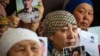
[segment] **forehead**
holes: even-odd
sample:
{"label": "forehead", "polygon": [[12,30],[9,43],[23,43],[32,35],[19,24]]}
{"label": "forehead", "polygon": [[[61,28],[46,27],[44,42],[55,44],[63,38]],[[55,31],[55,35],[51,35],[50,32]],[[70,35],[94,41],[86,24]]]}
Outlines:
{"label": "forehead", "polygon": [[88,10],[93,10],[93,8],[90,4],[86,3],[82,3],[75,8],[77,8],[82,9],[80,8],[84,8]]}
{"label": "forehead", "polygon": [[65,28],[71,28],[69,27],[73,28],[77,28],[77,24],[69,24],[65,26],[60,29]]}
{"label": "forehead", "polygon": [[33,40],[25,40],[21,41],[15,44],[14,47],[21,46],[39,46],[39,43]]}

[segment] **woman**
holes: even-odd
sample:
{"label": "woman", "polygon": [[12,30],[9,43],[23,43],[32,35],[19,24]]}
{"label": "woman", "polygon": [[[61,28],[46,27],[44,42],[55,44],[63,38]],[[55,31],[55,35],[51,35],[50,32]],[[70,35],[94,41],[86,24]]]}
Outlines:
{"label": "woman", "polygon": [[80,42],[77,40],[79,40],[77,30],[77,23],[75,18],[72,14],[67,11],[63,10],[59,10],[57,11],[51,12],[48,14],[47,14],[45,19],[44,20],[42,24],[43,36],[49,37],[48,38],[48,49],[49,53],[48,51],[48,56],[63,56],[63,54],[62,50],[64,47],[77,46],[78,44],[76,43]]}
{"label": "woman", "polygon": [[[97,34],[100,37],[100,34],[99,34],[100,30],[98,30],[100,27],[90,27],[91,23],[93,22],[93,17],[94,17],[93,4],[91,0],[78,0],[76,1],[76,0],[70,0],[68,4],[66,4],[65,10],[66,10],[70,12],[75,16],[78,24],[78,27],[80,27],[82,30],[86,30],[92,33],[94,33]],[[100,42],[99,42],[99,45],[100,45]],[[98,41],[100,41],[100,39]],[[90,27],[90,28],[89,27]],[[100,49],[100,48],[99,49]]]}
{"label": "woman", "polygon": [[18,29],[11,29],[5,32],[2,36],[0,40],[0,55],[3,56],[41,56],[42,55],[41,52],[41,47],[39,39],[40,38],[36,35],[37,34],[29,30],[20,28],[16,28]]}
{"label": "woman", "polygon": [[43,1],[42,0],[38,0],[38,4],[39,14],[39,22],[38,22],[34,24],[33,23],[31,29],[34,31],[38,30],[39,27],[41,23],[41,20],[43,16],[44,10]]}
{"label": "woman", "polygon": [[[58,10],[58,11],[51,12],[48,14],[47,14],[45,19],[42,23],[42,27],[43,35],[44,36],[48,37],[48,56],[63,56],[63,51],[61,50],[65,47],[78,46],[84,45],[86,47],[86,51],[90,54],[95,56],[99,56],[96,54],[98,54],[96,50],[98,50],[97,46],[96,42],[97,43],[96,41],[93,43],[90,42],[91,38],[91,36],[95,38],[95,41],[97,37],[95,37],[97,36],[93,34],[86,31],[83,31],[77,28],[77,23],[75,18],[72,14],[67,11],[62,10]],[[88,51],[89,50],[91,50],[96,52],[96,53]],[[88,47],[90,46],[94,46],[92,48]]]}
{"label": "woman", "polygon": [[72,13],[75,17],[77,21],[78,25],[78,27],[79,27],[83,30],[87,30],[87,29],[91,24],[93,20],[93,15],[94,17],[93,13],[94,15],[93,6],[93,2],[92,4],[91,0],[70,0],[68,4],[65,6],[65,10],[66,10]]}

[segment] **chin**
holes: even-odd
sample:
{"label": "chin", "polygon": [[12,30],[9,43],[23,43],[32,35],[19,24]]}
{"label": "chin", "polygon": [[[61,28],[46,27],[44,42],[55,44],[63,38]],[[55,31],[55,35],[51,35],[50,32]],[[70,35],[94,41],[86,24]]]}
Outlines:
{"label": "chin", "polygon": [[81,29],[87,31],[87,28],[89,27],[85,26],[80,26]]}
{"label": "chin", "polygon": [[87,28],[80,28],[83,30],[87,31]]}

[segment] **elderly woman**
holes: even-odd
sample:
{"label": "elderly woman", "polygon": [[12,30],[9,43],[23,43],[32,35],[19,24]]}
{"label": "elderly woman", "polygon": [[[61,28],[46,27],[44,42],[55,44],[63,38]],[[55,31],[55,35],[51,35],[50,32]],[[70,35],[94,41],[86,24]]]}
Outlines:
{"label": "elderly woman", "polygon": [[43,35],[47,37],[48,37],[49,42],[48,46],[49,45],[48,47],[50,48],[48,49],[49,51],[48,54],[49,52],[48,56],[50,55],[53,56],[51,55],[56,56],[63,56],[62,50],[64,47],[77,46],[78,38],[79,40],[77,30],[77,23],[74,16],[70,13],[67,11],[61,10],[57,10],[59,11],[50,12],[52,13],[47,14],[45,19],[44,20],[42,24],[43,31]]}
{"label": "elderly woman", "polygon": [[[94,13],[93,8],[93,4],[91,0],[76,0],[78,1],[74,0],[70,0],[68,4],[67,3],[64,9],[72,13],[76,18],[78,24],[78,28],[79,27],[83,30],[85,30],[93,33],[98,34],[98,37],[100,37],[100,33],[99,35],[100,30],[99,31],[100,27],[90,27],[90,26],[93,21]],[[100,44],[100,38],[98,39],[99,41],[99,46]],[[99,48],[100,50],[100,47]]]}
{"label": "elderly woman", "polygon": [[16,28],[18,29],[11,29],[5,32],[2,36],[0,40],[0,55],[3,56],[41,56],[42,55],[41,52],[41,47],[39,39],[37,35],[35,35],[37,34],[29,30],[20,28]]}
{"label": "elderly woman", "polygon": [[93,20],[93,15],[94,17],[93,13],[94,14],[93,8],[93,4],[91,0],[70,0],[66,5],[64,9],[70,12],[75,16],[76,20],[77,20],[78,26],[79,27],[83,30],[87,30],[87,29],[91,24]]}
{"label": "elderly woman", "polygon": [[[81,29],[78,29],[76,20],[74,16],[70,13],[68,11],[62,10],[57,10],[59,11],[50,12],[50,13],[46,15],[46,17],[43,22],[42,24],[43,36],[49,37],[48,38],[48,56],[50,55],[53,56],[63,56],[63,48],[66,47],[77,46],[84,45],[87,52],[88,53],[91,55],[98,56],[98,52],[97,49],[98,51],[97,45],[97,41],[96,42],[95,40],[98,40],[97,39],[96,35],[93,34],[86,31],[82,31]],[[93,42],[95,43],[91,42],[91,35],[93,39],[94,38],[96,39],[94,40],[95,42]],[[97,52],[95,53],[88,50],[90,50]],[[90,46],[94,46],[92,48],[88,47]]]}

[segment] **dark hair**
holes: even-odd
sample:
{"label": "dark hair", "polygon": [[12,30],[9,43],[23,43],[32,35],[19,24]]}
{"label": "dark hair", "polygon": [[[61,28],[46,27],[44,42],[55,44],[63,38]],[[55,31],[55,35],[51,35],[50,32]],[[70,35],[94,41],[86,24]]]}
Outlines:
{"label": "dark hair", "polygon": [[72,50],[71,56],[72,56],[75,51],[76,51],[80,54],[78,55],[81,55],[81,53],[79,49],[77,48],[76,48]]}
{"label": "dark hair", "polygon": [[41,43],[42,42],[45,46],[45,42],[41,39],[39,39]]}

